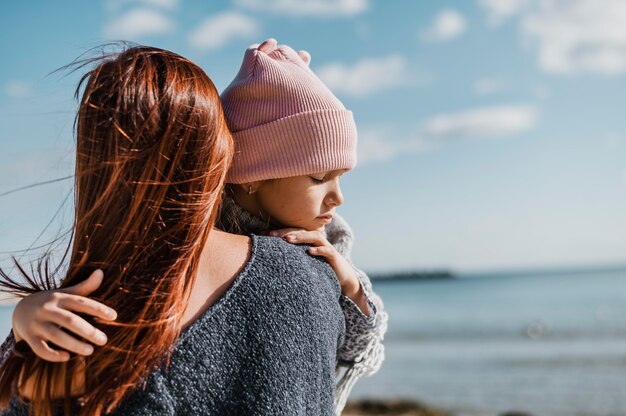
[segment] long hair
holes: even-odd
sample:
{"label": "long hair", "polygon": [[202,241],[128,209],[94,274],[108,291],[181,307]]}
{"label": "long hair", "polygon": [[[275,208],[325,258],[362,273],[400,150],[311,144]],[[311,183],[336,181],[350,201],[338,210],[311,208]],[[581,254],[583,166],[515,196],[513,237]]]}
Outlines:
{"label": "long hair", "polygon": [[20,281],[1,272],[3,290],[21,295],[48,288],[72,286],[84,280],[97,268],[104,269],[104,281],[92,297],[118,311],[117,322],[91,321],[108,335],[108,343],[86,358],[73,355],[67,363],[52,363],[40,359],[32,352],[11,355],[0,367],[0,407],[6,407],[20,380],[33,380],[35,386],[30,408],[37,415],[51,415],[59,402],[53,397],[54,383],[64,382],[64,413],[69,412],[73,376],[79,371],[84,375],[84,393],[80,397],[82,415],[97,415],[111,411],[158,366],[167,365],[174,345],[180,334],[182,319],[195,277],[201,252],[215,221],[227,171],[233,155],[232,139],[224,118],[217,91],[210,79],[196,64],[172,52],[149,47],[135,46],[97,61],[97,66],[83,76],[76,90],[77,97],[83,92],[76,118],[75,214],[66,275],[59,282],[42,257],[36,272],[28,273],[18,264],[22,276]]}

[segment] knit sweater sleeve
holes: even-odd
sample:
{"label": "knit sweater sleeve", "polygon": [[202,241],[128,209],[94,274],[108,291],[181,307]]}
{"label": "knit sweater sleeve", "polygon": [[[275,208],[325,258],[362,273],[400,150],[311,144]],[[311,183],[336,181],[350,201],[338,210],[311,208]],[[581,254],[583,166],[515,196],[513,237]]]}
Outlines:
{"label": "knit sweater sleeve", "polygon": [[[369,278],[365,272],[353,266],[364,292],[368,309],[368,315],[364,314],[355,303],[347,296],[341,294],[340,303],[345,316],[346,330],[344,342],[338,351],[337,357],[340,362],[353,362],[362,359],[370,344],[382,338],[384,332],[385,324],[380,314],[385,314],[381,298],[374,292]],[[351,263],[351,251],[354,239],[353,233],[346,221],[340,215],[335,215],[332,222],[326,227],[326,236],[328,240],[337,250],[343,256]]]}

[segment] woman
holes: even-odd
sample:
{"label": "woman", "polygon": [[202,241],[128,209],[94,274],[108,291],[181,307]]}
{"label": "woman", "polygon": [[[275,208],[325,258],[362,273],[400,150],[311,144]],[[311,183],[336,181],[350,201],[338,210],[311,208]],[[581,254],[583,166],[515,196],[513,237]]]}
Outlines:
{"label": "woman", "polygon": [[[86,83],[77,117],[76,201],[74,235],[67,273],[59,287],[69,287],[84,281],[95,269],[104,269],[106,280],[91,297],[117,310],[117,321],[96,320],[109,341],[86,358],[74,356],[67,363],[47,363],[29,351],[13,351],[0,367],[0,406],[11,404],[7,414],[24,414],[29,410],[39,415],[59,413],[102,414],[332,414],[336,352],[343,339],[344,319],[339,304],[340,289],[330,265],[306,255],[306,247],[293,246],[277,238],[233,235],[213,229],[227,170],[232,159],[232,143],[214,85],[199,67],[176,54],[155,48],[135,47],[103,61],[80,81]],[[25,276],[30,285],[22,285],[4,274],[5,287],[21,295],[54,287],[55,274]]]}
{"label": "woman", "polygon": [[[386,313],[381,300],[373,291],[367,275],[352,265],[350,255],[354,238],[349,226],[335,211],[344,202],[339,178],[353,167],[356,161],[356,128],[352,115],[309,68],[310,55],[304,51],[298,52],[272,38],[258,45],[253,45],[246,50],[240,71],[231,84],[221,95],[225,116],[234,138],[236,154],[226,180],[228,184],[217,221],[219,230],[238,234],[276,235],[296,244],[312,244],[308,251],[311,255],[324,257],[335,271],[342,290],[340,301],[345,317],[346,327],[344,341],[337,352],[338,370],[346,368],[336,384],[335,413],[340,414],[352,387],[361,375],[370,375],[377,371],[384,358],[382,340],[386,326]],[[91,355],[94,346],[106,344],[106,336],[73,313],[77,310],[107,319],[105,307],[84,296],[97,287],[99,279],[95,277],[75,286],[55,292],[39,292],[20,301],[13,312],[14,336],[24,339],[39,357],[53,361],[68,360],[70,351],[83,355]],[[50,329],[51,324],[59,325],[67,332],[78,335],[93,345]],[[67,351],[50,349],[49,342]],[[3,347],[10,348],[9,341]]]}

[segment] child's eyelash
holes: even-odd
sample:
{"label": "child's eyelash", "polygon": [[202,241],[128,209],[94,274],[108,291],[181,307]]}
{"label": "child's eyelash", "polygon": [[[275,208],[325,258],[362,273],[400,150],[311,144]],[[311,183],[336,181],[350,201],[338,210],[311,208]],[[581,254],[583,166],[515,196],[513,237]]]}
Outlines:
{"label": "child's eyelash", "polygon": [[325,178],[321,178],[320,180],[320,178],[310,177],[315,183],[323,183],[325,180]]}

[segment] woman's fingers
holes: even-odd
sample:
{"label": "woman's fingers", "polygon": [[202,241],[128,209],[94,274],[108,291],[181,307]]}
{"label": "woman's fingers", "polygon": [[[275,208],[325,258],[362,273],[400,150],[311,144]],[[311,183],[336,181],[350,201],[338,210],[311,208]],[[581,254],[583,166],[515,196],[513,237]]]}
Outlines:
{"label": "woman's fingers", "polygon": [[90,294],[95,291],[99,287],[102,282],[104,275],[103,270],[97,269],[84,281],[75,285],[59,290],[60,292],[82,296],[86,296]]}
{"label": "woman's fingers", "polygon": [[[87,343],[80,341],[56,326],[51,324],[46,324],[42,329],[42,336],[48,341],[52,342],[64,350],[70,351],[80,355],[86,356],[92,354],[94,350],[93,346]],[[53,351],[49,346],[47,347]]]}
{"label": "woman's fingers", "polygon": [[70,354],[65,351],[60,351],[50,348],[46,341],[43,339],[39,338],[34,340],[29,341],[28,344],[36,355],[41,358],[47,361],[52,362],[67,362],[70,358]]}
{"label": "woman's fingers", "polygon": [[49,312],[48,320],[52,323],[57,325],[97,345],[102,345],[106,344],[107,340],[106,334],[96,328],[78,315],[63,309],[56,309],[56,310]]}
{"label": "woman's fingers", "polygon": [[86,297],[67,294],[58,301],[58,306],[63,309],[70,310],[76,312],[84,313],[105,320],[116,320],[117,314],[115,310],[97,301]]}

